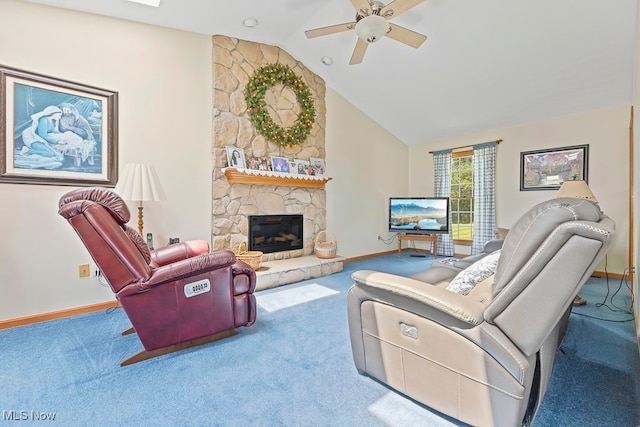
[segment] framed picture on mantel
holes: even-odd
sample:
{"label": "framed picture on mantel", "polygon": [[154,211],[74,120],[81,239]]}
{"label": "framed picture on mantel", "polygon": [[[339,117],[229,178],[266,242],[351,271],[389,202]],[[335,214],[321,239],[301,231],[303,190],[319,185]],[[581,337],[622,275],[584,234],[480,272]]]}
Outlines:
{"label": "framed picture on mantel", "polygon": [[288,159],[283,157],[272,156],[271,159],[272,167],[272,171],[275,172],[280,172],[288,174],[290,173],[290,164]]}
{"label": "framed picture on mantel", "polygon": [[311,159],[310,157],[310,163],[314,170],[314,174],[319,176],[323,176],[325,173],[325,163],[324,159],[320,158],[316,158],[312,157]]}
{"label": "framed picture on mantel", "polygon": [[581,180],[588,181],[588,144],[532,151],[521,152],[520,171],[520,191],[539,190],[558,190],[565,180]]}
{"label": "framed picture on mantel", "polygon": [[309,172],[310,168],[309,161],[305,160],[296,159],[295,161],[294,159],[294,169],[292,172],[293,174],[302,175],[307,175],[311,174]]}
{"label": "framed picture on mantel", "polygon": [[245,159],[244,150],[241,148],[233,146],[226,146],[227,161],[228,167],[232,167],[245,169]]}

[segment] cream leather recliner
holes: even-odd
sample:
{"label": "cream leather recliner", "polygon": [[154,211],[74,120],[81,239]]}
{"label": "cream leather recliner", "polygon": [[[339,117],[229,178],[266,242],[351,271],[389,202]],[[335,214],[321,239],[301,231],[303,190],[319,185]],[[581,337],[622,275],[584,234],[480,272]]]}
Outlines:
{"label": "cream leather recliner", "polygon": [[470,289],[461,292],[455,285],[463,272],[467,281],[476,263],[456,275],[450,268],[436,267],[410,278],[372,271],[357,271],[352,276],[355,282],[348,292],[348,319],[354,363],[359,371],[440,412],[475,426],[510,426],[529,425],[546,391],[556,352],[560,344],[574,297],[607,252],[615,227],[614,222],[602,213],[597,204],[580,199],[558,198],[539,204],[522,216],[510,230],[499,253],[493,272]]}

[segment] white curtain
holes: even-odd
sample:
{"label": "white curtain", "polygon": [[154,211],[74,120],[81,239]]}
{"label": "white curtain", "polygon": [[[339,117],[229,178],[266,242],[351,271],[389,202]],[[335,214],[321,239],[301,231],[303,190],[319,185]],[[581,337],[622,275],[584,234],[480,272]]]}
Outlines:
{"label": "white curtain", "polygon": [[495,201],[495,171],[497,152],[497,141],[473,145],[474,196],[474,230],[471,251],[471,255],[481,253],[484,245],[487,241],[493,239],[496,226]]}
{"label": "white curtain", "polygon": [[[433,157],[435,192],[435,197],[450,197],[451,187],[451,171],[452,149],[433,152]],[[453,240],[450,229],[448,234],[442,234],[438,235],[438,255],[447,256],[454,256],[454,250]],[[449,212],[449,223],[451,226],[451,212]]]}

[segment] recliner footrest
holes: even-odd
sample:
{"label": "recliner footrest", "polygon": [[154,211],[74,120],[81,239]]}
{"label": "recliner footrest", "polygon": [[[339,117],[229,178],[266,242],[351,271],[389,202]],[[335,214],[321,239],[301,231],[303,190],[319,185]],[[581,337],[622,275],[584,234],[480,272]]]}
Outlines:
{"label": "recliner footrest", "polygon": [[129,365],[153,358],[179,351],[188,348],[202,345],[229,337],[237,334],[235,329],[225,331],[200,338],[161,348],[149,351],[143,350],[123,360],[120,364],[121,367]]}

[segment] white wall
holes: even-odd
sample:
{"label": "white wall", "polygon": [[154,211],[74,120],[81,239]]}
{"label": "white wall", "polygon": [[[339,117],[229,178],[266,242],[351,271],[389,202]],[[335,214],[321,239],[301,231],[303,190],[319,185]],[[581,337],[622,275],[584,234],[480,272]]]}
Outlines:
{"label": "white wall", "polygon": [[[555,191],[519,191],[520,169],[520,153],[524,151],[584,144],[589,144],[589,161],[588,180],[590,188],[598,199],[602,210],[616,222],[617,229],[612,246],[608,254],[608,272],[623,273],[628,263],[628,172],[628,150],[630,105],[622,105],[606,109],[571,115],[554,119],[457,137],[431,144],[409,147],[409,189],[413,194],[433,194],[433,175],[432,158],[429,151],[475,144],[500,139],[504,139],[498,148],[496,187],[497,226],[508,228],[530,207],[555,196]],[[603,261],[597,270],[605,270]]]}
{"label": "white wall", "polygon": [[352,257],[382,252],[397,248],[396,245],[386,245],[377,239],[378,234],[386,239],[390,238],[387,221],[388,198],[392,196],[406,196],[408,185],[406,167],[408,160],[408,147],[376,123],[333,90],[327,88],[326,102],[327,108],[326,150],[327,156],[326,162],[327,174],[334,179],[326,184],[327,200],[327,228],[335,233],[338,241],[338,252],[340,256]]}
{"label": "white wall", "polygon": [[[13,0],[0,0],[0,64],[119,92],[119,167],[129,162],[148,162],[154,165],[167,195],[167,201],[147,204],[145,208],[145,232],[153,232],[157,246],[167,243],[169,237],[210,239],[211,231],[211,73],[211,37],[56,9]],[[114,300],[112,292],[98,284],[94,278],[78,278],[78,265],[92,261],[73,230],[57,213],[57,201],[62,194],[75,187],[7,184],[0,183],[0,235],[5,243],[0,246],[0,320],[8,319]],[[131,205],[133,227],[137,225],[137,207]]]}

